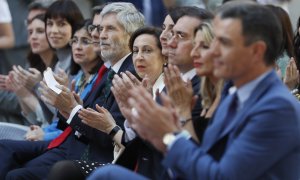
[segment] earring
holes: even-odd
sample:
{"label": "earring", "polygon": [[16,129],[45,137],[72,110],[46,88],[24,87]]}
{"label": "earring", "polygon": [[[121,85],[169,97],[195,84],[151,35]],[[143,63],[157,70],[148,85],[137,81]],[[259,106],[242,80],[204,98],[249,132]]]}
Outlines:
{"label": "earring", "polygon": [[167,67],[168,65],[168,63],[166,61],[163,65],[163,67]]}

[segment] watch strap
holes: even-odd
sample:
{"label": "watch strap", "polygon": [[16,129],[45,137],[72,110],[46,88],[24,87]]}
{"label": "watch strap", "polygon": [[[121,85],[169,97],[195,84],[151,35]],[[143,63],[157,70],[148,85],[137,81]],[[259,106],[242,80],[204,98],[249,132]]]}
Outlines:
{"label": "watch strap", "polygon": [[119,130],[121,130],[121,128],[117,125],[110,131],[109,136],[113,139],[115,135],[116,135]]}

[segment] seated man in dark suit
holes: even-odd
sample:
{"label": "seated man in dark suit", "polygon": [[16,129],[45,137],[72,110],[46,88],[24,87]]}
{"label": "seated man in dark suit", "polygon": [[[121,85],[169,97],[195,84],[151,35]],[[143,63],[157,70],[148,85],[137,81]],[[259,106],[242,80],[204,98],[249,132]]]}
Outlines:
{"label": "seated man in dark suit", "polygon": [[[212,47],[214,51],[214,74],[218,77],[233,81],[234,87],[230,89],[228,94],[223,100],[218,108],[210,125],[205,132],[202,144],[198,145],[191,140],[189,134],[178,126],[178,120],[169,97],[163,96],[163,106],[154,103],[144,89],[140,87],[132,90],[130,104],[135,109],[133,115],[133,127],[141,137],[151,142],[156,148],[165,153],[163,164],[174,178],[193,179],[299,179],[300,155],[300,108],[298,103],[278,77],[273,69],[276,57],[278,56],[282,41],[281,36],[282,30],[279,22],[273,14],[265,7],[251,3],[234,2],[226,5],[219,10],[214,20],[215,41]],[[103,178],[108,179],[115,179],[119,177],[126,177],[132,179],[146,179],[118,166],[107,166],[96,171],[89,179]],[[132,96],[139,93],[141,96]]]}
{"label": "seated man in dark suit", "polygon": [[111,162],[113,155],[113,149],[111,137],[107,134],[99,131],[84,124],[78,116],[78,111],[83,108],[88,108],[95,109],[96,104],[102,106],[110,112],[116,121],[116,124],[122,127],[124,119],[110,90],[111,80],[109,77],[113,74],[128,71],[134,72],[130,51],[128,47],[128,41],[131,33],[140,27],[144,25],[144,19],[141,13],[130,3],[113,3],[105,7],[102,12],[102,18],[101,23],[105,23],[100,30],[101,52],[104,59],[110,62],[111,68],[104,75],[98,86],[84,101],[83,105],[80,105],[70,90],[62,85],[58,87],[63,91],[58,95],[51,90],[45,84],[41,91],[45,101],[55,106],[61,113],[60,126],[66,128],[65,139],[61,144],[56,141],[48,142],[30,142],[0,141],[0,162],[1,160],[0,171],[1,177],[13,178],[15,177],[27,179],[41,179],[47,176],[49,170],[54,163],[61,160],[70,159],[93,159],[105,163]]}

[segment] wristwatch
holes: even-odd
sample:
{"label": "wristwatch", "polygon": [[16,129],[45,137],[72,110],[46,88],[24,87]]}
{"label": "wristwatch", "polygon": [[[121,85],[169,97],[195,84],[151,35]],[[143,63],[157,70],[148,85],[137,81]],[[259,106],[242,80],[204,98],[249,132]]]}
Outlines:
{"label": "wristwatch", "polygon": [[164,135],[163,138],[163,143],[167,146],[171,145],[174,141],[176,139],[176,135],[173,133],[168,133]]}
{"label": "wristwatch", "polygon": [[110,131],[109,136],[113,139],[115,135],[116,135],[119,130],[121,130],[121,128],[117,125]]}
{"label": "wristwatch", "polygon": [[192,118],[188,118],[184,119],[186,118],[181,118],[180,121],[182,127],[185,126],[186,123],[192,120]]}
{"label": "wristwatch", "polygon": [[188,131],[184,130],[182,131],[170,133],[166,133],[163,137],[163,141],[164,145],[166,145],[168,148],[176,139],[181,138],[190,139],[191,137],[191,136]]}

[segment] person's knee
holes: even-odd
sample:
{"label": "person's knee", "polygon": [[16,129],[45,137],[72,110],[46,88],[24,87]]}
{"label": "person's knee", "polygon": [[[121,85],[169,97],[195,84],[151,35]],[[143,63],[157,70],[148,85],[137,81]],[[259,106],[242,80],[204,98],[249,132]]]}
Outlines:
{"label": "person's knee", "polygon": [[13,171],[15,170],[8,172],[5,178],[7,180],[11,180],[16,179],[15,173]]}
{"label": "person's knee", "polygon": [[81,172],[79,168],[75,165],[73,161],[65,160],[67,161],[63,161],[57,162],[51,169],[48,178],[48,180],[66,180],[64,179],[80,180],[85,179],[84,175]]}
{"label": "person's knee", "polygon": [[8,172],[6,176],[5,180],[29,180],[27,179],[34,180],[38,180],[42,178],[40,177],[39,176],[34,169],[26,168],[18,168],[20,169],[15,169]]}
{"label": "person's knee", "polygon": [[5,179],[8,180],[15,180],[19,179],[17,180],[25,179],[23,170],[21,169],[14,169],[16,170],[12,170],[8,172]]}
{"label": "person's knee", "polygon": [[141,175],[139,175],[136,173],[118,165],[105,165],[107,166],[102,166],[94,171],[88,178],[87,180],[91,180],[106,179],[122,179],[126,178],[128,179],[143,180],[147,180],[147,178]]}
{"label": "person's knee", "polygon": [[8,149],[6,148],[10,147],[9,142],[9,140],[0,140],[0,149]]}
{"label": "person's knee", "polygon": [[6,174],[12,169],[14,169],[17,165],[17,164],[14,160],[12,155],[12,151],[10,150],[9,146],[6,142],[8,141],[6,140],[0,140],[0,173],[0,179],[4,179]]}
{"label": "person's knee", "polygon": [[109,179],[115,176],[117,171],[121,169],[119,166],[113,165],[106,165],[99,168],[98,168],[92,172],[92,173],[88,178],[88,180],[101,179]]}

